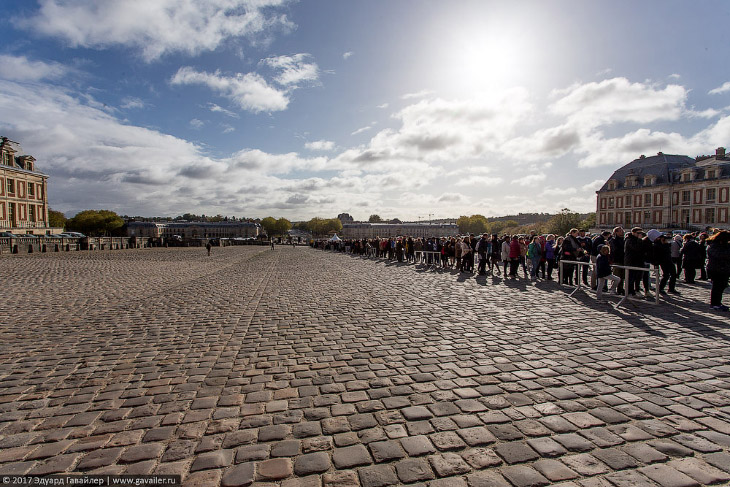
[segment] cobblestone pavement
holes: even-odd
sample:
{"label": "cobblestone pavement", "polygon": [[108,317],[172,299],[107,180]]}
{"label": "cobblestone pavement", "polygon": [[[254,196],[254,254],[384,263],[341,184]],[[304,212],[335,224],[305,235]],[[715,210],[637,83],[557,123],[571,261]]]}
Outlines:
{"label": "cobblestone pavement", "polygon": [[462,487],[560,485],[564,487],[721,485],[730,483],[730,323],[727,315],[709,312],[707,286],[679,287],[683,295],[660,307],[639,302],[617,311],[585,293],[572,300],[553,283],[492,280],[299,248],[215,248],[210,258],[203,249],[156,249],[15,256],[0,259],[4,293],[0,305],[0,473],[179,473],[189,486],[380,486],[400,484]]}

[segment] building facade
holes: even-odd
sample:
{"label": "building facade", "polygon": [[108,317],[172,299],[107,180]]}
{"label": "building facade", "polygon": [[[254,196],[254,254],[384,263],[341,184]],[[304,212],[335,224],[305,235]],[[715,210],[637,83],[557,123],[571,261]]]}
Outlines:
{"label": "building facade", "polygon": [[607,228],[620,225],[625,227],[638,226],[649,228],[701,230],[710,227],[729,228],[730,206],[730,159],[726,156],[724,148],[718,148],[714,156],[702,156],[694,159],[687,156],[662,154],[648,157],[642,156],[616,171],[597,193],[596,223],[600,228]]}
{"label": "building facade", "polygon": [[261,226],[257,223],[234,221],[225,221],[223,222],[130,222],[127,226],[127,233],[129,237],[153,238],[172,238],[175,234],[185,239],[212,238],[257,238],[261,232]]}
{"label": "building facade", "polygon": [[432,237],[448,237],[460,234],[457,224],[404,223],[397,224],[379,223],[349,223],[343,224],[342,233],[342,237],[346,239],[351,239],[374,238],[379,237],[384,238],[402,236],[421,237],[425,238]]}
{"label": "building facade", "polygon": [[10,232],[16,234],[26,234],[43,235],[62,232],[61,228],[51,228],[48,223],[47,175],[39,172],[36,167],[36,161],[34,157],[27,155],[19,155],[20,149],[18,144],[3,136],[0,140],[0,231]]}

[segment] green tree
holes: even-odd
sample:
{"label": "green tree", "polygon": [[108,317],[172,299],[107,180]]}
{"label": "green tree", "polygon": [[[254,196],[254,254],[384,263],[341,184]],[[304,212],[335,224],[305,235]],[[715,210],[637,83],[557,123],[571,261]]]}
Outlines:
{"label": "green tree", "polygon": [[272,217],[266,217],[261,220],[260,223],[261,226],[270,238],[274,236],[276,232],[276,220]]}
{"label": "green tree", "polygon": [[597,213],[593,212],[592,213],[588,213],[585,219],[581,222],[580,226],[581,228],[585,228],[586,230],[597,227],[596,226],[596,214]]}
{"label": "green tree", "polygon": [[313,235],[322,236],[327,235],[332,232],[340,232],[342,229],[342,224],[340,220],[336,218],[329,219],[325,219],[318,217],[314,217],[307,224],[307,228]]}
{"label": "green tree", "polygon": [[276,219],[275,228],[276,235],[286,235],[292,227],[292,223],[288,220],[282,217],[277,220]]}
{"label": "green tree", "polygon": [[486,217],[476,214],[478,215],[466,216],[462,216],[457,219],[457,223],[460,233],[464,234],[471,233],[478,235],[482,234],[488,231],[490,225]]}
{"label": "green tree", "polygon": [[563,208],[560,213],[552,217],[546,224],[546,230],[549,232],[559,236],[563,236],[569,232],[573,228],[578,228],[580,225],[582,220],[579,214],[574,212],[567,208]]}
{"label": "green tree", "polygon": [[53,210],[49,208],[48,215],[49,221],[49,225],[52,227],[64,228],[68,219],[65,216],[62,212]]}
{"label": "green tree", "polygon": [[383,220],[380,216],[376,214],[371,214],[368,220],[369,223],[381,223],[384,221]]}
{"label": "green tree", "polygon": [[90,235],[116,235],[124,225],[124,220],[114,212],[109,210],[85,210],[78,213],[72,218],[67,221],[67,229],[80,232]]}

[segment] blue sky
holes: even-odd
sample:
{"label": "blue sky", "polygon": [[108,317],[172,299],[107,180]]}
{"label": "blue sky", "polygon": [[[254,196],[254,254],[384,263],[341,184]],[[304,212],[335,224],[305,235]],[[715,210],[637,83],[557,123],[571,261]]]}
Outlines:
{"label": "blue sky", "polygon": [[696,156],[730,144],[730,39],[722,33],[730,18],[730,3],[723,1],[525,1],[517,2],[396,0],[341,1],[231,0],[122,0],[101,2],[76,0],[5,0],[0,43],[0,133],[20,142],[24,152],[36,156],[38,169],[50,175],[50,206],[71,215],[82,209],[102,208],[132,215],[175,215],[187,212],[255,217],[273,215],[297,220],[348,212],[360,220],[372,214],[414,220],[432,214],[439,218],[478,213],[493,216],[517,212],[594,211],[596,190],[614,170],[643,154],[674,153]]}

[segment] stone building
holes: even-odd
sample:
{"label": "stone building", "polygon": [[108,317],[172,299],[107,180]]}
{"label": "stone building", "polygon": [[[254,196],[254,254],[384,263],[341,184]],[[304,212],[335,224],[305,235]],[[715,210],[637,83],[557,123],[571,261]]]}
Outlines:
{"label": "stone building", "polygon": [[16,234],[26,234],[43,235],[62,232],[62,228],[51,228],[48,223],[48,208],[47,185],[48,176],[37,170],[35,158],[29,155],[20,155],[20,148],[18,144],[3,136],[0,140],[0,231],[10,232]]}
{"label": "stone building", "polygon": [[170,238],[177,235],[185,239],[212,238],[257,238],[261,232],[261,228],[258,223],[235,221],[223,221],[221,222],[130,222],[127,226],[127,232],[129,237],[160,238]]}
{"label": "stone building", "polygon": [[701,230],[710,227],[727,228],[730,208],[730,160],[725,153],[725,148],[717,148],[715,156],[701,156],[694,159],[688,156],[659,153],[655,156],[642,156],[617,170],[597,192],[596,222],[598,227],[607,228],[619,225],[626,227],[641,226],[649,228]]}
{"label": "stone building", "polygon": [[431,237],[448,237],[460,234],[457,224],[406,223],[393,224],[385,223],[350,223],[348,224],[343,224],[342,237],[346,239],[356,239],[382,237],[383,238],[402,236],[422,237],[426,238]]}

